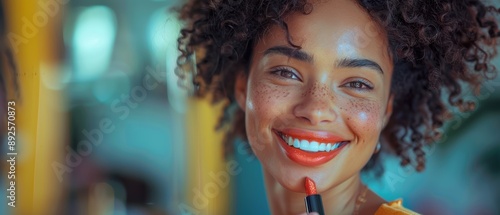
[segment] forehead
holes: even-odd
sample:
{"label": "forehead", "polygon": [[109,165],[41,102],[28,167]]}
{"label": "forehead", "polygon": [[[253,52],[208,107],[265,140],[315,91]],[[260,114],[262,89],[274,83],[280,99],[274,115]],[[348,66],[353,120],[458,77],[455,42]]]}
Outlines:
{"label": "forehead", "polygon": [[[305,15],[298,12],[292,13],[285,18],[292,41],[296,45],[301,46],[303,50],[312,54],[315,59],[326,58],[330,61],[334,58],[364,57],[372,59],[380,63],[384,70],[392,71],[392,61],[389,52],[387,38],[384,29],[373,20],[370,16],[357,2],[349,0],[331,0],[314,2],[312,13]],[[267,48],[278,45],[288,45],[285,32],[279,26],[272,26],[256,45],[256,53],[263,53]]]}

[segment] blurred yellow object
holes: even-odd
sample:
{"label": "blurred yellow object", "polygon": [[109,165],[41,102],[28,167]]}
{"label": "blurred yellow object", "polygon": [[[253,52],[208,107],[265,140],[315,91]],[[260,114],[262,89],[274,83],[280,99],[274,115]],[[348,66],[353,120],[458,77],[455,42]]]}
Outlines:
{"label": "blurred yellow object", "polygon": [[49,65],[45,68],[56,68],[50,65],[58,65],[57,52],[59,48],[56,43],[58,36],[57,31],[53,29],[59,27],[62,8],[67,1],[59,0],[25,1],[10,1],[4,1],[5,10],[7,18],[8,30],[7,38],[13,49],[19,73],[20,93],[21,97],[16,102],[16,150],[17,154],[16,173],[16,205],[14,212],[21,215],[32,214],[56,214],[61,207],[61,190],[64,186],[62,181],[59,181],[51,167],[52,163],[62,156],[60,152],[67,132],[64,128],[65,118],[61,107],[63,105],[59,91],[50,89],[41,82],[41,76],[54,79],[58,74],[57,69],[48,69],[41,72],[41,65]]}
{"label": "blurred yellow object", "polygon": [[226,163],[223,153],[223,143],[224,133],[215,129],[222,111],[223,103],[213,106],[210,101],[212,99],[208,97],[203,99],[192,99],[188,102],[187,121],[187,141],[188,145],[187,158],[187,199],[178,206],[181,214],[185,213],[209,215],[214,214],[220,215],[229,214],[230,210],[229,204],[231,181],[232,177],[238,169],[237,163],[230,161]]}
{"label": "blurred yellow object", "polygon": [[412,211],[403,207],[401,198],[397,200],[393,201],[382,205],[376,212],[375,215],[419,215],[419,214]]}

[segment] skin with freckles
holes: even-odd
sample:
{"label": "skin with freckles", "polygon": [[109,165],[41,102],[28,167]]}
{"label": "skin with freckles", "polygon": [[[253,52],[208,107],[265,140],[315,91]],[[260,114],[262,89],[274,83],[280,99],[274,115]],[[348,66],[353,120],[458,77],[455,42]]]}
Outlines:
{"label": "skin with freckles", "polygon": [[[314,180],[318,191],[322,195],[326,214],[349,214],[353,212],[355,200],[360,189],[359,173],[373,154],[381,132],[390,116],[392,109],[392,101],[390,93],[390,83],[393,70],[392,60],[387,52],[387,38],[382,28],[377,28],[377,33],[369,32],[371,36],[367,37],[366,29],[373,31],[373,22],[369,15],[353,1],[345,0],[334,0],[314,4],[314,10],[308,15],[293,13],[286,18],[293,44],[301,46],[301,50],[295,50],[287,43],[285,31],[277,26],[272,26],[269,30],[255,45],[248,76],[241,74],[236,83],[236,98],[239,105],[244,110],[247,135],[251,147],[263,166],[267,192],[273,214],[303,214],[304,180],[306,176]],[[275,133],[284,129],[296,129],[312,132],[326,132],[336,135],[349,142],[334,158],[323,164],[312,167],[302,165],[288,158],[279,142],[281,138]],[[377,196],[370,193],[367,205],[384,202]],[[376,209],[366,206],[361,209],[368,214]]]}

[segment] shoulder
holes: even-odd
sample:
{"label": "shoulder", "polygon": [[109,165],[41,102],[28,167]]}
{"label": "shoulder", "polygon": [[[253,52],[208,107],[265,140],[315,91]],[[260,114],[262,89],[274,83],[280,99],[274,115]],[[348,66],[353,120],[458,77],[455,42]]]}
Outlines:
{"label": "shoulder", "polygon": [[394,201],[382,204],[375,213],[375,215],[417,215],[419,214],[408,209],[403,207],[401,198],[399,199]]}

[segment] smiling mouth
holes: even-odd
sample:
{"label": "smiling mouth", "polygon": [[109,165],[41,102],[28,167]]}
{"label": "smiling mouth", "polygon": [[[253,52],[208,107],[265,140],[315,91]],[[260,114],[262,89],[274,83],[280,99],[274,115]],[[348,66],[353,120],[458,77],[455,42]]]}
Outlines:
{"label": "smiling mouth", "polygon": [[286,131],[280,131],[274,130],[277,137],[281,141],[279,141],[284,154],[291,160],[301,165],[313,167],[324,164],[335,158],[351,141],[345,141],[342,137],[330,134],[326,132],[312,132],[296,129],[286,129]]}
{"label": "smiling mouth", "polygon": [[286,143],[288,144],[288,146],[308,152],[328,152],[333,151],[343,146],[348,144],[350,141],[327,142],[320,142],[318,141],[301,139],[296,137],[295,138],[291,136],[278,131],[277,132],[278,136]]}

